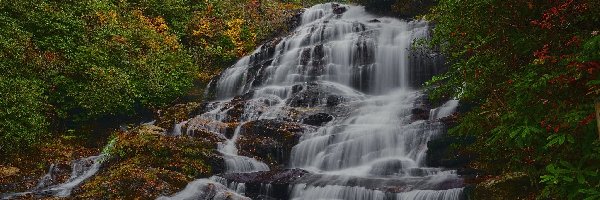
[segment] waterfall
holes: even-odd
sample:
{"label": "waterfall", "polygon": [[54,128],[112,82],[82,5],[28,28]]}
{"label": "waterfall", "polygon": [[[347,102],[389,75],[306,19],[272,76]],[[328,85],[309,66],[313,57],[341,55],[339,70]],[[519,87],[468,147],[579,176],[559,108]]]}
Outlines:
{"label": "waterfall", "polygon": [[[64,198],[70,196],[73,189],[74,189],[93,176],[98,172],[102,164],[102,160],[107,158],[106,154],[103,153],[97,156],[92,156],[75,160],[71,163],[72,171],[70,177],[66,182],[58,184],[50,184],[55,175],[55,165],[51,165],[47,174],[44,175],[35,188],[30,191],[17,193],[12,193],[1,195],[0,199],[10,199],[32,195],[37,198],[45,196],[51,196]],[[107,146],[113,145],[111,143]]]}
{"label": "waterfall", "polygon": [[[271,170],[266,164],[252,158],[239,155],[237,144],[244,124],[259,120],[276,120],[308,123],[305,116],[317,113],[327,118],[327,122],[310,124],[291,151],[287,167],[303,169],[310,172],[311,176],[291,185],[289,191],[290,199],[442,199],[446,200],[459,199],[462,193],[463,181],[456,171],[426,166],[425,160],[428,140],[445,133],[445,127],[439,119],[452,115],[459,102],[452,100],[437,108],[424,107],[422,102],[426,94],[417,86],[440,70],[440,59],[428,59],[420,56],[410,49],[414,39],[427,37],[431,26],[425,21],[408,21],[370,15],[363,7],[328,3],[314,6],[305,10],[299,27],[290,35],[263,45],[250,55],[243,58],[212,81],[208,90],[216,100],[206,105],[207,112],[181,123],[174,131],[179,134],[182,126],[187,126],[187,135],[193,135],[195,130],[207,131],[222,139],[218,149],[224,156],[226,173],[242,173]],[[217,176],[206,179],[200,179],[191,183],[182,191],[170,197],[160,197],[166,199],[222,199],[225,193],[232,194],[231,198],[244,200],[245,184],[232,182]],[[271,185],[263,184],[265,193],[271,193]],[[414,109],[423,109],[424,116],[417,116]]]}

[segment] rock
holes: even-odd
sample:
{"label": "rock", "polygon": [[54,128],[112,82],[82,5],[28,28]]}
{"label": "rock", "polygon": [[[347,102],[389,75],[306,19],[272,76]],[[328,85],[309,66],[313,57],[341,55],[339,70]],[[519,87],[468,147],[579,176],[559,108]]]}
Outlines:
{"label": "rock", "polygon": [[155,125],[163,128],[167,130],[173,129],[174,125],[180,122],[190,118],[196,115],[203,113],[202,108],[206,105],[195,102],[191,102],[184,104],[179,104],[175,105],[163,110],[158,110],[155,114],[155,118],[156,120]]}
{"label": "rock", "polygon": [[287,104],[292,107],[313,107],[320,104],[320,97],[323,96],[324,92],[319,89],[319,85],[315,83],[309,83],[303,86],[298,86],[302,89],[301,90],[295,93],[295,95],[287,100]]}
{"label": "rock", "polygon": [[[187,123],[182,127],[183,131],[182,132],[187,135],[194,137],[208,137],[206,138],[215,137],[219,137],[224,139],[221,134],[215,134],[218,133],[224,133],[224,136],[231,138],[233,135],[236,127],[240,124],[236,122],[228,123],[212,120],[207,119],[202,117],[194,117],[196,118],[189,119]],[[208,141],[213,141],[212,139]]]}
{"label": "rock", "polygon": [[58,185],[59,184],[67,181],[71,175],[72,167],[71,165],[63,163],[59,163],[57,164],[52,164],[49,168],[47,173],[42,177],[38,183],[37,182],[36,188],[43,188],[54,185]]}
{"label": "rock", "polygon": [[460,137],[446,135],[430,140],[427,144],[428,149],[427,151],[426,162],[427,166],[436,167],[455,168],[459,168],[463,167],[467,164],[473,159],[471,155],[466,155],[460,154],[454,149],[450,147],[453,145],[466,146],[475,142],[475,138],[471,136]]}
{"label": "rock", "polygon": [[12,176],[19,174],[20,170],[19,168],[8,166],[9,167],[0,166],[0,177],[2,178]]}
{"label": "rock", "polygon": [[425,120],[429,119],[429,110],[428,110],[421,108],[413,108],[411,111],[413,121],[414,120]]}
{"label": "rock", "polygon": [[256,172],[244,173],[232,173],[217,175],[219,176],[233,182],[242,183],[248,183],[271,184],[288,184],[293,183],[297,180],[303,177],[305,175],[310,173],[302,169],[282,169],[280,170],[276,170]]}
{"label": "rock", "polygon": [[332,3],[332,7],[333,11],[334,14],[338,14],[338,15],[342,14],[347,11],[347,8],[338,4],[334,3]]}
{"label": "rock", "polygon": [[291,150],[298,142],[301,135],[306,129],[304,125],[297,123],[278,120],[258,120],[245,123],[241,129],[241,135],[237,143],[241,155],[256,158],[263,161],[273,168],[278,168],[288,163]]}
{"label": "rock", "polygon": [[377,175],[392,175],[400,172],[408,166],[410,166],[411,162],[404,160],[396,159],[398,160],[389,160],[378,162],[374,164],[369,172],[370,174]]}
{"label": "rock", "polygon": [[381,21],[377,19],[373,19],[368,21],[370,23],[380,23]]}
{"label": "rock", "polygon": [[[288,188],[296,183],[297,181],[310,173],[301,169],[283,169],[285,170],[280,170],[246,173],[234,173],[217,175],[228,180],[229,183],[235,182],[238,183],[245,183],[246,188],[245,195],[253,199],[290,199]],[[270,188],[271,193],[265,194],[267,184]]]}
{"label": "rock", "polygon": [[456,113],[449,116],[439,119],[442,123],[448,127],[453,127],[457,125],[458,123],[458,113],[457,115]]}
{"label": "rock", "polygon": [[471,199],[492,200],[517,199],[525,199],[533,193],[537,191],[532,185],[531,179],[527,174],[520,172],[513,172],[511,173],[503,174],[497,177],[490,179],[478,184],[471,190],[467,192]]}
{"label": "rock", "polygon": [[333,116],[330,115],[325,113],[319,113],[308,116],[301,121],[305,124],[316,126],[321,126],[334,119]]}
{"label": "rock", "polygon": [[447,71],[447,65],[444,63],[446,62],[444,56],[437,52],[431,49],[423,47],[420,47],[411,49],[409,60],[409,82],[410,86],[415,87],[421,87],[426,81],[430,80],[433,76],[438,75]]}
{"label": "rock", "polygon": [[142,125],[138,127],[137,131],[140,133],[152,135],[165,135],[166,132],[164,128],[154,125]]}
{"label": "rock", "polygon": [[287,105],[293,107],[317,107],[322,106],[333,107],[344,102],[356,99],[357,97],[346,94],[342,91],[332,85],[327,85],[322,83],[316,82],[310,82],[292,87],[293,96],[286,101]]}

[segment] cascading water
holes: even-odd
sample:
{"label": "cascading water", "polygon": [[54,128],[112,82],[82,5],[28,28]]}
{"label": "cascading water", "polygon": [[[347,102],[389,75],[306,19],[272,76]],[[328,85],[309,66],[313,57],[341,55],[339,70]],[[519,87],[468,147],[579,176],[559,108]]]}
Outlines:
{"label": "cascading water", "polygon": [[[289,198],[300,199],[459,199],[462,192],[462,180],[455,171],[425,166],[427,142],[445,131],[445,126],[438,120],[452,114],[458,102],[451,100],[440,107],[428,110],[425,117],[417,117],[414,110],[421,105],[425,94],[413,86],[439,71],[436,61],[422,60],[411,51],[410,46],[414,39],[426,37],[430,28],[426,21],[406,21],[390,18],[373,16],[365,12],[364,7],[328,3],[317,5],[304,11],[299,27],[291,35],[261,47],[226,70],[210,84],[209,92],[218,100],[207,105],[207,112],[178,125],[175,133],[180,134],[180,127],[187,126],[187,135],[193,135],[193,130],[205,130],[224,140],[219,146],[219,150],[224,156],[227,174],[270,170],[267,165],[252,158],[238,155],[237,143],[244,124],[259,120],[277,120],[310,124],[291,151],[287,167],[304,169],[312,174],[290,185]],[[221,199],[229,193],[231,198],[243,199],[245,186],[214,175],[209,179],[200,179],[191,183],[182,191],[170,197],[174,199]],[[314,114],[329,120],[323,123],[314,123],[306,116]],[[263,191],[272,192],[272,186],[265,183]]]}
{"label": "cascading water", "polygon": [[[58,197],[69,197],[73,189],[74,189],[93,176],[98,172],[102,164],[102,160],[106,158],[108,155],[104,153],[100,154],[101,155],[83,158],[72,161],[71,168],[72,166],[72,171],[70,177],[66,182],[58,184],[51,184],[52,180],[54,179],[55,165],[51,165],[46,175],[44,175],[35,188],[30,191],[17,193],[5,194],[0,196],[0,199],[11,199],[31,195],[35,197],[53,196]],[[110,143],[104,148],[109,148],[114,143]]]}

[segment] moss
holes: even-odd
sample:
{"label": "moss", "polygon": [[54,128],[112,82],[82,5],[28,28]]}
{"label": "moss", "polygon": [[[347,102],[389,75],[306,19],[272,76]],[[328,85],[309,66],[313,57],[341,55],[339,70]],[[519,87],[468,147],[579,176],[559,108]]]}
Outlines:
{"label": "moss", "polygon": [[202,104],[195,102],[189,102],[191,103],[179,104],[175,105],[163,110],[159,110],[156,114],[156,125],[160,127],[164,128],[168,130],[172,129],[175,124],[190,118],[200,109],[202,108]]}
{"label": "moss", "polygon": [[94,147],[90,147],[86,146],[84,141],[80,138],[59,137],[51,140],[46,140],[30,151],[17,152],[8,157],[0,157],[0,193],[21,192],[29,190],[36,186],[42,176],[48,172],[49,167],[53,164],[60,169],[61,173],[56,174],[54,183],[58,183],[66,181],[70,175],[70,170],[71,161],[74,160],[99,154],[99,150]]}
{"label": "moss", "polygon": [[115,134],[116,142],[110,152],[113,157],[106,161],[107,168],[82,186],[76,193],[78,198],[106,199],[121,198],[138,198],[147,199],[170,194],[180,190],[190,181],[199,177],[206,177],[214,173],[210,164],[219,159],[213,145],[196,138],[188,137],[171,137],[162,135],[163,129],[155,126],[145,125],[128,132],[120,132]]}

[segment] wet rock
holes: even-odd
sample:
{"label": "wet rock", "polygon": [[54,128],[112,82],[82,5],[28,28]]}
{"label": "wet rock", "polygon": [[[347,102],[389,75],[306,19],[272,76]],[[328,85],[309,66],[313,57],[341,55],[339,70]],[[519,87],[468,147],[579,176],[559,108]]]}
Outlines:
{"label": "wet rock", "polygon": [[420,48],[411,49],[409,60],[409,82],[411,87],[420,88],[427,81],[431,79],[433,76],[438,75],[447,71],[447,65],[445,65],[445,58],[440,54],[436,52],[431,49],[425,48],[420,47]]}
{"label": "wet rock", "polygon": [[334,119],[333,116],[330,115],[325,113],[319,113],[308,116],[301,121],[305,124],[316,126],[321,126]]}
{"label": "wet rock", "polygon": [[292,86],[292,94],[297,94],[298,92],[302,91],[304,87],[301,85],[296,85]]}
{"label": "wet rock", "polygon": [[410,162],[403,160],[398,159],[396,160],[389,160],[376,163],[373,165],[369,173],[375,175],[391,175],[395,174],[400,173],[402,169],[404,169],[411,164]]}
{"label": "wet rock", "polygon": [[183,104],[179,104],[175,105],[163,110],[158,110],[155,115],[156,120],[155,125],[156,125],[165,129],[170,130],[174,127],[174,125],[180,122],[190,118],[198,114],[203,113],[202,109],[204,104],[193,102]]}
{"label": "wet rock", "polygon": [[347,8],[338,4],[334,3],[332,5],[333,13],[336,14],[342,14],[347,11]]}
{"label": "wet rock", "polygon": [[258,120],[245,123],[242,127],[241,131],[241,135],[237,143],[241,155],[256,158],[265,162],[273,168],[277,168],[289,162],[289,158],[292,147],[297,144],[301,135],[306,129],[302,124],[277,120]]}
{"label": "wet rock", "polygon": [[[285,169],[283,170],[278,170],[261,172],[241,173],[223,174],[219,176],[228,180],[228,182],[245,183],[246,188],[245,195],[253,199],[290,199],[288,188],[296,183],[297,181],[310,173],[301,169]],[[269,192],[266,191],[266,187],[270,187]]]}
{"label": "wet rock", "polygon": [[326,106],[329,107],[333,107],[339,105],[341,101],[341,97],[333,95],[331,95],[327,97],[326,102]]}
{"label": "wet rock", "polygon": [[377,19],[373,19],[368,21],[370,23],[380,23],[381,21]]}
{"label": "wet rock", "polygon": [[303,86],[301,91],[297,92],[293,97],[287,100],[287,104],[290,106],[295,107],[312,107],[320,104],[321,99],[319,97],[323,96],[324,92],[320,90],[318,84],[314,83],[309,83],[304,86]]}
{"label": "wet rock", "polygon": [[429,110],[426,110],[422,108],[413,108],[411,111],[413,121],[414,120],[425,120],[429,119]]}
{"label": "wet rock", "polygon": [[[182,127],[183,131],[182,132],[186,135],[202,139],[211,143],[214,144],[221,142],[226,139],[224,136],[230,138],[233,136],[235,129],[239,123],[226,123],[218,121],[213,120],[209,120],[201,117],[196,117],[191,119]],[[217,134],[222,133],[224,134]]]}
{"label": "wet rock", "polygon": [[462,168],[472,160],[472,155],[467,155],[461,154],[451,147],[452,145],[465,146],[472,144],[476,139],[472,137],[461,137],[445,135],[431,140],[427,143],[428,150],[427,151],[426,162],[427,166],[435,167],[456,168]]}
{"label": "wet rock", "polygon": [[227,110],[225,120],[224,118],[223,122],[228,123],[238,123],[244,113],[244,108],[248,100],[252,99],[252,97],[254,93],[254,91],[250,91],[242,95],[234,97],[232,100],[228,102],[226,106],[221,109],[223,111]]}
{"label": "wet rock", "polygon": [[280,170],[276,170],[258,172],[242,173],[232,173],[217,175],[228,180],[229,181],[233,181],[239,183],[248,183],[271,184],[288,184],[293,183],[297,180],[301,178],[305,175],[310,173],[308,171],[301,169],[284,169]]}
{"label": "wet rock", "polygon": [[407,192],[413,190],[444,190],[463,187],[466,186],[461,178],[451,178],[437,182],[429,182],[432,184],[423,184],[423,180],[427,180],[421,178],[407,179],[395,178],[382,180],[380,177],[357,177],[359,176],[352,177],[336,175],[312,174],[306,174],[296,181],[297,184],[302,183],[309,184],[313,186],[342,185],[352,187],[362,187],[368,189],[377,190],[385,192],[399,193],[400,192]]}
{"label": "wet rock", "polygon": [[293,87],[293,96],[286,101],[287,105],[294,107],[315,107],[324,106],[333,107],[338,105],[343,102],[351,100],[356,97],[348,96],[344,96],[341,91],[337,91],[337,89],[331,86],[321,84],[317,82],[310,82],[305,84]]}
{"label": "wet rock", "polygon": [[61,183],[66,182],[69,178],[71,174],[72,168],[72,166],[64,163],[60,163],[56,164],[52,164],[49,169],[47,173],[42,177],[38,183],[37,182],[36,188],[44,188],[53,185],[57,185]]}

